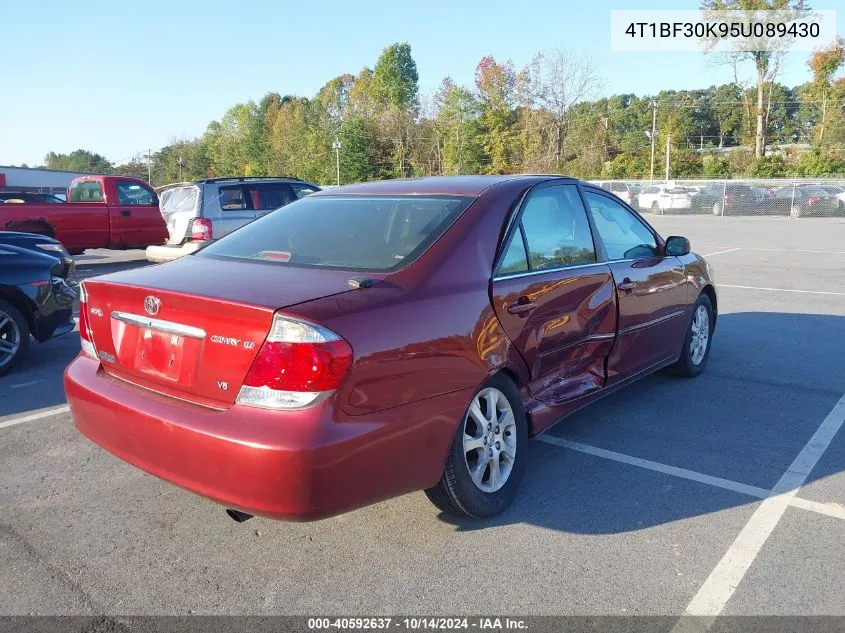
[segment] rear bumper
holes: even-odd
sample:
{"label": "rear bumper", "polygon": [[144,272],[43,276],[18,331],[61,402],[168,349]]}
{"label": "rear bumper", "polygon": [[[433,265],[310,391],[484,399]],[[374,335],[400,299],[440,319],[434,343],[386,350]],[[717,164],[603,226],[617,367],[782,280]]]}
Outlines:
{"label": "rear bumper", "polygon": [[193,242],[186,242],[183,244],[174,246],[162,245],[148,246],[145,252],[147,259],[154,263],[162,263],[174,260],[194,252],[200,248],[200,244]]}
{"label": "rear bumper", "polygon": [[397,495],[435,485],[440,478],[451,441],[470,393],[457,392],[367,416],[345,416],[337,412],[333,398],[308,409],[288,412],[274,412],[235,405],[224,411],[212,410],[163,396],[109,376],[94,359],[81,355],[65,370],[64,384],[75,426],[81,433],[116,456],[145,471],[226,506],[249,513],[277,519],[308,520],[330,516]]}
{"label": "rear bumper", "polygon": [[49,286],[45,286],[46,293],[38,299],[38,306],[33,315],[33,319],[35,327],[32,333],[39,342],[70,332],[76,327],[73,318],[73,304],[77,295],[75,289],[63,279],[61,283],[54,283]]}

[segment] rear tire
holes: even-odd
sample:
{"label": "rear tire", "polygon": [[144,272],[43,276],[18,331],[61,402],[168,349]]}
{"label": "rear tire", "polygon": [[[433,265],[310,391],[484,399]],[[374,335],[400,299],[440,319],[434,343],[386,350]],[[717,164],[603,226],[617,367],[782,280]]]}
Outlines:
{"label": "rear tire", "polygon": [[798,205],[792,205],[790,211],[790,217],[795,218],[800,218],[803,216],[803,212],[802,208]]}
{"label": "rear tire", "polygon": [[514,383],[506,376],[499,374],[489,379],[475,392],[456,432],[440,482],[436,486],[425,491],[428,498],[443,512],[460,517],[481,518],[494,516],[507,508],[515,497],[525,469],[527,454],[528,425],[521,397]]}
{"label": "rear tire", "polygon": [[656,201],[652,203],[651,208],[651,213],[657,215],[662,215],[662,210],[659,205]]}
{"label": "rear tire", "polygon": [[27,354],[30,344],[30,330],[27,321],[17,308],[4,300],[0,300],[0,377],[8,372]]}
{"label": "rear tire", "polygon": [[704,370],[708,360],[712,343],[712,336],[714,328],[713,309],[709,296],[702,292],[695,305],[688,327],[681,356],[677,362],[669,367],[670,373],[685,377],[696,377]]}
{"label": "rear tire", "polygon": [[720,204],[715,202],[712,208],[712,214],[715,216],[719,216],[723,215],[723,211]]}

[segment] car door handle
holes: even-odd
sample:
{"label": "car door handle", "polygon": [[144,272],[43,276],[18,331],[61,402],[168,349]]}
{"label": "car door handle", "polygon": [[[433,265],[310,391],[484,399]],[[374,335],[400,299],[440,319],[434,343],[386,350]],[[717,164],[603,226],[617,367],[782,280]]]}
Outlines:
{"label": "car door handle", "polygon": [[121,210],[120,213],[121,216],[127,217],[131,216],[131,211],[129,210]]}
{"label": "car door handle", "polygon": [[507,311],[512,314],[516,314],[521,315],[533,310],[536,306],[535,302],[520,299],[515,303],[508,306]]}
{"label": "car door handle", "polygon": [[625,278],[622,282],[617,285],[618,290],[625,292],[626,294],[630,294],[636,288],[636,284],[629,279],[631,278]]}

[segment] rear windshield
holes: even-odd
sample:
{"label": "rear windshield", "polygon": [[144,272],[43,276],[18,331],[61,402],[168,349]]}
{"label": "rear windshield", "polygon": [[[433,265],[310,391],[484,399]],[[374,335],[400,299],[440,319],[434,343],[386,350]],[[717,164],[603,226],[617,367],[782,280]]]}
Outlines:
{"label": "rear windshield", "polygon": [[471,202],[472,198],[459,197],[387,196],[357,196],[305,197],[246,225],[197,252],[196,256],[268,261],[275,264],[363,271],[391,271],[407,265],[418,257],[449,228]]}
{"label": "rear windshield", "polygon": [[160,210],[162,215],[166,218],[173,213],[184,212],[192,212],[196,209],[199,193],[199,189],[195,186],[189,186],[185,187],[177,187],[163,191],[160,195]]}

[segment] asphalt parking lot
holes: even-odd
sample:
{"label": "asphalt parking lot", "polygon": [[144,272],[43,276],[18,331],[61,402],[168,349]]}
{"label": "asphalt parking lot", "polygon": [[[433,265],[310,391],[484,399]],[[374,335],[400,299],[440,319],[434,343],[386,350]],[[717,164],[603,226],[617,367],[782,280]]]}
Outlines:
{"label": "asphalt parking lot", "polygon": [[[238,525],[214,505],[124,464],[77,434],[64,407],[60,372],[79,349],[75,333],[36,347],[20,369],[0,381],[0,549],[0,614],[458,614],[677,615],[682,613],[746,615],[845,615],[845,430],[839,429],[845,416],[845,219],[671,217],[650,218],[663,235],[686,234],[697,252],[708,255],[719,285],[720,313],[707,372],[693,380],[657,374],[572,416],[530,444],[530,463],[517,501],[502,515],[490,521],[462,522],[440,515],[420,492],[324,521],[296,525],[257,518]],[[82,277],[144,263],[140,253],[89,252],[77,262]]]}

